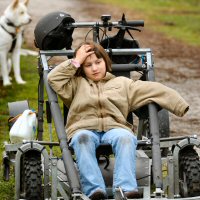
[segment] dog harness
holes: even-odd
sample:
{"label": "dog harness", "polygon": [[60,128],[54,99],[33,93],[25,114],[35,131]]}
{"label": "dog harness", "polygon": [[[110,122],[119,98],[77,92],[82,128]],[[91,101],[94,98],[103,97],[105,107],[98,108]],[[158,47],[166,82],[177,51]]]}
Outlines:
{"label": "dog harness", "polygon": [[12,36],[12,44],[10,49],[9,52],[13,52],[13,48],[14,49],[16,45],[16,40],[17,42],[16,37],[17,34],[18,30],[17,32],[18,27],[16,27],[13,23],[8,20],[7,25],[10,26],[17,28],[16,29],[16,33],[12,33],[7,30],[2,24],[0,25],[3,29],[4,30],[9,34]]}

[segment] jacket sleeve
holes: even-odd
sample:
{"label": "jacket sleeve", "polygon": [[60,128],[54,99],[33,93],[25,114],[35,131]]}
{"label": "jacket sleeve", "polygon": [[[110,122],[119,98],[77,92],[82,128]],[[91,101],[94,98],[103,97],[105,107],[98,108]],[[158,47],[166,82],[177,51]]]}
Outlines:
{"label": "jacket sleeve", "polygon": [[181,117],[182,116],[188,111],[189,107],[189,106],[185,100],[181,97],[179,93],[178,93],[174,90],[162,84],[157,82],[143,81],[137,80],[139,81],[133,81],[129,84],[128,93],[129,104],[130,108],[132,111],[137,109],[145,105],[153,102],[166,109],[176,115]]}
{"label": "jacket sleeve", "polygon": [[70,60],[67,60],[61,63],[53,69],[51,71],[48,75],[48,81],[53,90],[59,95],[67,107],[69,107],[73,98],[76,89],[77,83],[77,77],[74,76],[77,70],[77,68],[72,64],[71,64]]}

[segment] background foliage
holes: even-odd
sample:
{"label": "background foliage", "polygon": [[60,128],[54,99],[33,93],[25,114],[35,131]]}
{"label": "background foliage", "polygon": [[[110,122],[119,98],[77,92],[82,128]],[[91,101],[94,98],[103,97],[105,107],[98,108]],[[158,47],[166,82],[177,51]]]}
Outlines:
{"label": "background foliage", "polygon": [[141,16],[145,20],[145,24],[149,24],[152,30],[161,32],[166,34],[167,36],[175,38],[196,46],[200,46],[200,1],[198,0],[153,0],[155,1],[147,0],[123,0],[123,2],[120,0],[92,0],[92,1],[116,5],[124,8],[133,9],[133,18],[135,13]]}

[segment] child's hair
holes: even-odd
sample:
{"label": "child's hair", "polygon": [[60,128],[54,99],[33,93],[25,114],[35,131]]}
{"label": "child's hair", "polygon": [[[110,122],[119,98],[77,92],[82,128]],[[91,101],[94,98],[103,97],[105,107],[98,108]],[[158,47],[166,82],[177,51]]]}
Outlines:
{"label": "child's hair", "polygon": [[[75,51],[74,56],[75,57],[78,50],[81,46],[87,44],[91,46],[92,47],[90,51],[94,51],[94,55],[95,54],[97,58],[103,58],[103,59],[105,62],[106,67],[106,71],[111,71],[111,67],[112,63],[110,58],[109,57],[107,53],[101,45],[94,42],[85,42],[83,43],[82,43],[77,47]],[[82,65],[77,71],[75,75],[78,76],[85,76]]]}

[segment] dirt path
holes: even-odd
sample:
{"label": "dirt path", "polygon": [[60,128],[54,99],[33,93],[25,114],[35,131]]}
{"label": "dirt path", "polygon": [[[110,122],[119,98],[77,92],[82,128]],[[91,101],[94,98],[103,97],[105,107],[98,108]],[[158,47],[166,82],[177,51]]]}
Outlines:
{"label": "dirt path", "polygon": [[[200,48],[193,48],[178,41],[174,40],[168,39],[161,34],[149,31],[150,24],[147,23],[141,33],[134,33],[135,38],[139,40],[141,47],[147,48],[151,48],[154,54],[156,77],[157,80],[177,90],[190,104],[190,110],[183,118],[179,118],[173,115],[170,115],[171,125],[171,131],[173,135],[184,135],[197,134],[200,138],[200,93],[199,89],[200,83]],[[29,5],[29,9],[33,19],[32,23],[26,28],[25,39],[28,47],[33,47],[33,32],[35,25],[41,17],[52,11],[63,11],[72,15],[76,21],[99,21],[102,14],[110,14],[113,20],[118,21],[121,17],[122,13],[126,13],[126,18],[130,20],[137,19],[141,19],[139,15],[134,12],[130,12],[129,10],[122,10],[116,7],[109,7],[104,5],[91,3],[87,0],[83,1],[79,0],[61,0],[57,1],[53,0],[44,1],[36,0],[32,0]],[[78,32],[75,31],[73,36],[74,40],[73,47],[83,40],[83,36],[86,32],[83,30]],[[0,11],[3,11],[10,2],[10,0],[0,1]]]}

